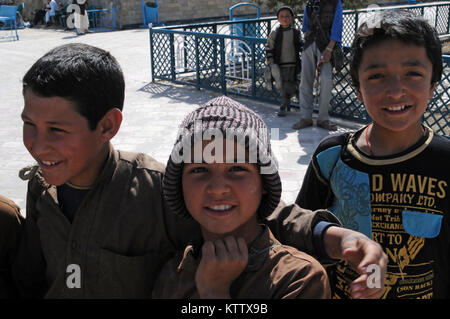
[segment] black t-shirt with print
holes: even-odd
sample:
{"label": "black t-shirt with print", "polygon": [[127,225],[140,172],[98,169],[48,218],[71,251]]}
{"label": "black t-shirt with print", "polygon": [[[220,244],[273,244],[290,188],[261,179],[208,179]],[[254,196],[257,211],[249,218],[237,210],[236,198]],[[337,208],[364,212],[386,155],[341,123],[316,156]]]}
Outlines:
{"label": "black t-shirt with print", "polygon": [[[383,298],[450,298],[449,272],[450,246],[449,222],[450,204],[450,139],[435,135],[429,128],[426,135],[415,145],[401,153],[394,156],[380,157],[369,157],[357,149],[355,142],[364,129],[357,132],[332,135],[321,142],[316,151],[304,179],[302,187],[296,202],[299,206],[310,209],[327,208],[337,215],[345,227],[359,231],[381,244],[388,257],[388,265]],[[336,298],[347,298],[351,295],[349,283],[359,275],[348,267],[344,261],[328,268],[333,291],[332,296]]]}

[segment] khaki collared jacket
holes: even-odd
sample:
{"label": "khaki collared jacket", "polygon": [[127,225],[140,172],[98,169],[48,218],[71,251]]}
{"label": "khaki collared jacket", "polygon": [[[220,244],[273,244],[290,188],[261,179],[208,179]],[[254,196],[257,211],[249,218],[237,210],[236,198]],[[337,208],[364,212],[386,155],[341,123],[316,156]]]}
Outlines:
{"label": "khaki collared jacket", "polygon": [[[176,251],[184,248],[191,239],[201,235],[198,224],[192,220],[179,217],[165,208],[162,193],[162,181],[164,166],[146,154],[117,151],[111,145],[109,156],[97,180],[80,205],[71,224],[59,207],[55,187],[45,182],[37,166],[21,171],[21,177],[29,180],[24,231],[15,263],[14,271],[23,297],[70,298],[146,298],[151,297],[152,288],[162,266]],[[290,244],[293,240],[298,248],[314,254],[313,239],[311,227],[318,220],[330,220],[336,223],[334,215],[325,211],[318,213],[304,211],[287,214],[281,209],[270,216],[268,222],[277,238]]]}
{"label": "khaki collared jacket", "polygon": [[22,228],[23,218],[18,207],[12,200],[0,195],[0,299],[17,297],[17,292],[12,280],[12,274],[11,270],[13,258],[19,242],[20,236],[20,232]]}
{"label": "khaki collared jacket", "polygon": [[[250,245],[249,250],[248,264],[242,273],[232,284],[230,290],[230,296],[234,299],[267,299],[300,298],[307,299],[330,298],[330,289],[326,272],[320,263],[312,257],[292,247],[283,245],[273,236],[267,226],[261,235]],[[184,299],[188,298],[195,299],[200,297],[196,288],[195,277],[201,258],[194,250],[200,251],[201,247],[195,247],[189,244],[184,251],[170,260],[163,268],[155,285],[153,294],[154,298]]]}

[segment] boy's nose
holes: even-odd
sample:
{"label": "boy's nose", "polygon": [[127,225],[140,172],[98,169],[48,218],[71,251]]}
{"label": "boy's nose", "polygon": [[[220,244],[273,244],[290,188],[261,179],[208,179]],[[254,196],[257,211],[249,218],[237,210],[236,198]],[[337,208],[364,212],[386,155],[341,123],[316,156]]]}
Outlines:
{"label": "boy's nose", "polygon": [[397,99],[402,97],[406,94],[403,82],[400,76],[393,76],[389,82],[388,84],[387,91],[387,95],[391,98]]}
{"label": "boy's nose", "polygon": [[35,155],[40,155],[44,154],[50,150],[51,148],[48,138],[45,134],[37,133],[31,137],[30,146],[30,152]]}
{"label": "boy's nose", "polygon": [[211,178],[208,184],[207,189],[208,194],[213,195],[222,195],[228,193],[231,189],[226,179],[222,177],[218,176],[214,176],[216,177]]}

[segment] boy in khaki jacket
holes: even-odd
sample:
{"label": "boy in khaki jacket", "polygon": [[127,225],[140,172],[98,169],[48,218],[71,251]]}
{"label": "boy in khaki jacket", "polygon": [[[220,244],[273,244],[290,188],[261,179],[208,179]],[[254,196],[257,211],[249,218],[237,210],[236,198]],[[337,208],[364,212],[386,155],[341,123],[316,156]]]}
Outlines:
{"label": "boy in khaki jacket", "polygon": [[[181,132],[168,162],[163,182],[164,195],[167,203],[176,213],[199,222],[202,234],[202,242],[193,242],[167,263],[155,285],[153,296],[160,298],[237,298],[241,299],[330,298],[330,289],[325,269],[311,256],[292,247],[281,244],[273,235],[267,226],[261,224],[261,220],[272,213],[278,206],[281,196],[281,182],[274,155],[271,150],[267,127],[261,117],[243,105],[227,97],[218,97],[206,103],[187,115],[180,128]],[[197,162],[189,155],[198,148],[203,151]],[[182,145],[183,157],[181,162],[176,159]],[[196,122],[201,122],[201,131],[196,130]],[[202,137],[191,142],[194,135]],[[207,138],[211,133],[215,139]]]}

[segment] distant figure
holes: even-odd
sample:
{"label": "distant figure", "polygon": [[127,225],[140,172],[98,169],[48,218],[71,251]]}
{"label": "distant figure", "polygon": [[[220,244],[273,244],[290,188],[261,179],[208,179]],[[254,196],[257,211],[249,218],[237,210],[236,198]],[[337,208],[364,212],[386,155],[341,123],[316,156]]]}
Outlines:
{"label": "distant figure", "polygon": [[294,27],[294,22],[295,16],[291,7],[283,6],[277,10],[277,18],[280,26],[273,30],[269,35],[266,47],[266,55],[271,69],[272,75],[275,81],[275,87],[281,92],[282,102],[279,112],[276,114],[281,117],[286,115],[286,110],[289,111],[291,98],[298,93],[298,82],[297,78],[301,68],[300,52],[301,50],[301,32]]}
{"label": "distant figure", "polygon": [[75,28],[77,35],[82,35],[86,33],[90,33],[92,32],[88,30],[89,25],[89,21],[88,16],[86,9],[87,5],[87,0],[73,0],[72,4],[75,4],[79,6],[79,10],[76,10],[74,14],[75,20],[74,19],[75,27]]}
{"label": "distant figure", "polygon": [[52,25],[51,18],[51,17],[56,15],[56,11],[58,10],[58,3],[54,0],[47,0],[47,4],[45,9],[46,13],[45,14],[45,18],[46,26],[48,26]]}

